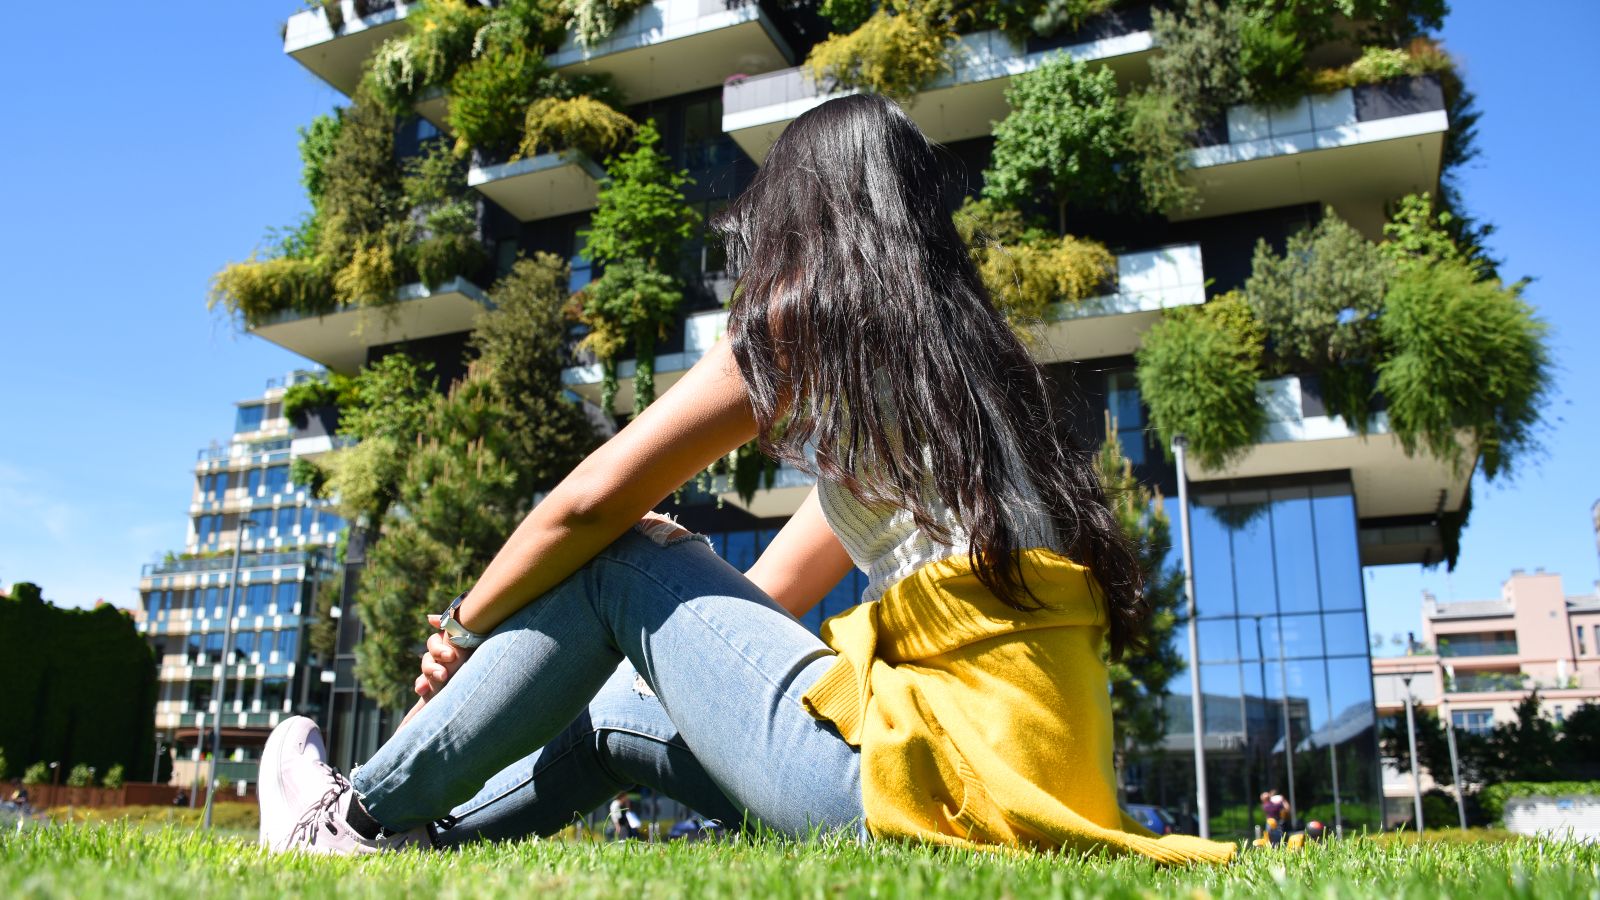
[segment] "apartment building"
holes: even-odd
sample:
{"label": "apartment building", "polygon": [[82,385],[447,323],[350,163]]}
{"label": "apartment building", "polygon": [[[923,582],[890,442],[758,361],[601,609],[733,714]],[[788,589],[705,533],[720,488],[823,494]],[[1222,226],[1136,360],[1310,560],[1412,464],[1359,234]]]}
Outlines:
{"label": "apartment building", "polygon": [[[1559,573],[1512,571],[1497,599],[1442,602],[1430,594],[1424,594],[1420,635],[1405,656],[1372,659],[1376,706],[1380,715],[1403,715],[1408,691],[1416,708],[1430,709],[1460,732],[1488,734],[1497,724],[1515,722],[1517,706],[1534,690],[1538,692],[1542,714],[1560,723],[1568,712],[1585,703],[1600,702],[1600,650],[1596,629],[1600,627],[1600,588],[1588,595],[1566,595]],[[1385,765],[1385,797],[1408,798],[1412,790],[1409,774]]]}
{"label": "apartment building", "polygon": [[[1407,454],[1380,408],[1362,430],[1331,413],[1316,377],[1291,375],[1262,380],[1257,392],[1268,421],[1258,441],[1219,470],[1189,462],[1200,653],[1198,667],[1207,713],[1208,776],[1213,811],[1246,803],[1267,786],[1296,793],[1297,807],[1348,827],[1371,826],[1381,793],[1362,567],[1441,561],[1449,541],[1442,519],[1464,508],[1471,473],[1423,454]],[[1177,471],[1154,434],[1137,382],[1134,352],[1164,311],[1205,302],[1245,283],[1258,240],[1277,246],[1331,209],[1372,241],[1379,239],[1392,204],[1407,193],[1437,191],[1451,122],[1441,81],[1425,74],[1311,94],[1272,108],[1238,105],[1199,129],[1183,173],[1198,202],[1182,214],[1139,218],[1085,217],[1074,228],[1105,242],[1116,255],[1115,272],[1101,296],[1052,307],[1035,351],[1059,382],[1087,400],[1075,407],[1085,441],[1098,441],[1108,411],[1140,476],[1176,498]],[[787,124],[833,95],[800,65],[828,28],[809,3],[652,0],[592,46],[571,37],[544,61],[557,74],[606,75],[627,96],[629,116],[657,121],[666,153],[694,179],[684,190],[697,211],[711,214],[742,190]],[[457,371],[473,317],[489,303],[485,288],[521,254],[543,249],[571,260],[573,290],[595,276],[580,239],[605,174],[598,162],[574,150],[512,158],[475,149],[467,184],[476,191],[480,231],[490,262],[480,271],[435,286],[407,285],[384,311],[348,307],[320,316],[283,311],[249,330],[339,373],[401,348]],[[1148,83],[1157,46],[1148,5],[1118,3],[1116,11],[1047,37],[1017,40],[993,30],[964,34],[954,46],[952,67],[906,105],[910,114],[944,150],[952,207],[980,189],[1011,80],[1060,54],[1109,68],[1124,86]],[[346,0],[290,16],[282,50],[343,94],[353,94],[369,59],[419,8],[396,0]],[[675,511],[736,565],[748,566],[812,488],[810,475],[784,467],[771,485],[747,501],[723,481],[708,496],[691,492]],[[653,367],[658,390],[665,390],[722,336],[732,281],[715,243],[701,235],[684,254],[688,293],[679,320],[658,345]],[[352,673],[360,623],[346,615],[341,622],[330,723],[336,759],[345,766],[370,754],[395,721],[361,695]],[[1191,746],[1188,684],[1171,684],[1167,764],[1149,764],[1127,774],[1129,796],[1181,809],[1194,794],[1193,767],[1175,760]],[[432,89],[400,127],[406,148],[437,137],[448,127],[445,92]],[[602,367],[576,358],[563,379],[574,396],[599,404]],[[855,574],[806,619],[812,625],[857,601],[863,585]],[[615,411],[631,410],[634,360],[623,360]],[[362,547],[351,540],[344,596],[353,597]]]}
{"label": "apartment building", "polygon": [[332,421],[312,415],[298,428],[282,414],[284,390],[314,373],[298,372],[269,381],[263,394],[238,402],[231,437],[199,451],[190,488],[189,530],[184,549],[143,567],[139,587],[143,604],[137,623],[160,659],[156,725],[158,741],[177,750],[173,779],[179,785],[204,786],[213,730],[221,725],[222,755],[215,773],[243,791],[256,781],[256,761],[270,729],[288,715],[321,712],[327,699],[321,664],[310,650],[309,630],[316,619],[317,593],[332,575],[334,550],[345,525],[326,502],[314,499],[289,476],[292,459],[332,449]]}

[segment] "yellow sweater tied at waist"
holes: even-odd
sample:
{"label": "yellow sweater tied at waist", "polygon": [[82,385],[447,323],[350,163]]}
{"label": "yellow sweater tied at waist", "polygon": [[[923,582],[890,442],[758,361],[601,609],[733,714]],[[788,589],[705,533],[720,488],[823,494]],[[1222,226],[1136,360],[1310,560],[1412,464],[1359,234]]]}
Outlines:
{"label": "yellow sweater tied at waist", "polygon": [[1155,836],[1123,814],[1116,801],[1108,675],[1100,651],[1108,619],[1089,570],[1050,550],[1036,549],[1019,553],[1025,583],[1046,608],[1027,612],[1006,606],[980,583],[965,555],[926,565],[890,588],[879,598],[826,620],[820,633],[839,658],[805,694],[802,702],[814,717],[834,723],[846,741],[861,748],[863,802],[869,830],[876,836],[917,839],[964,846],[1007,846],[1141,854],[1165,863],[1231,860],[1234,846],[1183,835]]}

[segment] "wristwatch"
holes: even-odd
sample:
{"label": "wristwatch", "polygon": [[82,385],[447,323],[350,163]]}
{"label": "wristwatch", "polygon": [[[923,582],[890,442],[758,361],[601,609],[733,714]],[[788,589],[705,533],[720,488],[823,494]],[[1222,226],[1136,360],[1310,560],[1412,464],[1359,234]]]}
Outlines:
{"label": "wristwatch", "polygon": [[463,590],[447,607],[441,615],[440,628],[448,642],[458,648],[468,650],[476,648],[486,640],[488,636],[476,633],[465,628],[455,617],[456,611],[469,592]]}

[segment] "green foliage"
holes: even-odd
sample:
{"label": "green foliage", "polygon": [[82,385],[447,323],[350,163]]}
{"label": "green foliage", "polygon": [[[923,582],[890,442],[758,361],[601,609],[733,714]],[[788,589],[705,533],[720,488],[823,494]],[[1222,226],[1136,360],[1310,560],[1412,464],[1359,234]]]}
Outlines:
{"label": "green foliage", "polygon": [[371,526],[377,526],[398,494],[398,483],[405,469],[407,456],[415,447],[424,417],[432,406],[436,382],[430,363],[417,363],[403,353],[392,353],[362,369],[342,395],[340,411],[340,433],[358,439],[358,443],[323,458],[322,465],[327,472],[326,491],[337,496],[342,516],[353,521],[364,520]]}
{"label": "green foliage", "polygon": [[657,149],[661,135],[652,121],[639,126],[635,139],[635,148],[607,162],[609,180],[600,190],[590,229],[580,233],[586,241],[586,253],[594,262],[606,263],[635,258],[664,268],[676,260],[680,246],[693,234],[700,217],[686,204],[681,188],[693,182],[684,171],[671,171],[668,157]]}
{"label": "green foliage", "polygon": [[286,388],[281,401],[282,415],[297,427],[303,427],[308,414],[319,409],[338,405],[340,389],[330,378],[309,378]]}
{"label": "green foliage", "polygon": [[603,274],[572,298],[577,319],[591,329],[580,346],[595,353],[605,371],[602,389],[602,409],[609,411],[616,392],[615,359],[628,340],[632,340],[636,359],[634,412],[641,411],[654,400],[654,347],[662,331],[673,322],[682,298],[682,288],[678,280],[650,266],[642,259],[630,257],[607,265]]}
{"label": "green foliage", "polygon": [[1058,54],[1036,69],[1016,76],[1005,94],[1011,112],[995,126],[991,166],[985,173],[984,196],[999,203],[1017,207],[1043,191],[1057,199],[1059,231],[1066,231],[1066,206],[1069,197],[1079,204],[1117,206],[1126,186],[1123,168],[1130,156],[1126,143],[1127,110],[1118,95],[1115,74],[1110,70]]}
{"label": "green foliage", "polygon": [[80,763],[72,767],[66,779],[65,784],[70,787],[93,787],[93,773],[90,766],[84,763]]}
{"label": "green foliage", "polygon": [[993,245],[973,249],[979,260],[979,272],[996,304],[1015,328],[1023,328],[1043,320],[1053,304],[1077,302],[1097,295],[1116,271],[1116,259],[1103,245],[1095,241],[1069,235],[1061,237],[1048,236],[1010,245]]}
{"label": "green foliage", "polygon": [[505,407],[505,420],[511,434],[512,452],[522,474],[536,491],[551,487],[593,448],[596,440],[591,425],[578,406],[566,400],[560,374],[564,360],[565,310],[569,269],[564,260],[545,252],[520,260],[490,290],[496,311],[480,318],[471,343],[478,357],[474,368],[486,378]]}
{"label": "green foliage", "polygon": [[1304,12],[1291,8],[1276,8],[1276,4],[1236,4],[1244,8],[1238,23],[1239,55],[1238,60],[1239,70],[1250,89],[1250,95],[1254,101],[1270,104],[1291,101],[1303,92],[1306,76],[1303,63],[1306,49],[1306,35],[1302,33]]}
{"label": "green foliage", "polygon": [[1242,66],[1244,24],[1249,4],[1241,3],[1220,4],[1214,0],[1188,0],[1171,10],[1158,7],[1153,10],[1153,36],[1161,51],[1152,58],[1150,66],[1155,91],[1174,98],[1177,107],[1200,121],[1218,114],[1231,105],[1250,101],[1255,94]]}
{"label": "green foliage", "polygon": [[[341,607],[344,582],[342,565],[334,576],[317,582],[315,597],[315,617],[308,630],[308,647],[325,666],[331,665],[336,655],[339,620],[331,612],[338,607],[342,614],[355,614],[353,610]],[[340,532],[339,542],[342,550],[348,539],[349,529]]]}
{"label": "green foliage", "polygon": [[1409,453],[1422,446],[1440,459],[1470,464],[1460,439],[1464,432],[1468,449],[1476,452],[1485,476],[1491,479],[1512,468],[1516,459],[1537,447],[1536,434],[1550,390],[1550,363],[1545,342],[1547,327],[1521,297],[1518,286],[1505,287],[1495,279],[1480,280],[1467,262],[1457,259],[1403,267],[1390,286],[1380,332],[1392,354],[1377,365],[1378,389],[1388,400],[1389,424]]}
{"label": "green foliage", "polygon": [[1419,37],[1405,47],[1372,46],[1364,47],[1360,57],[1344,66],[1320,69],[1310,73],[1310,89],[1317,91],[1329,91],[1366,84],[1373,84],[1405,76],[1451,73],[1454,68],[1454,61],[1435,41]]}
{"label": "green foliage", "polygon": [[570,15],[569,24],[579,45],[587,51],[606,40],[634,11],[646,4],[649,0],[563,0],[562,7]]}
{"label": "green foliage", "polygon": [[1049,37],[1059,32],[1077,29],[1088,19],[1106,12],[1115,5],[1116,0],[1018,0],[1018,2],[990,2],[978,4],[976,15],[983,26],[999,29],[1019,43],[1034,35]]}
{"label": "green foliage", "polygon": [[[1453,780],[1446,729],[1435,710],[1416,706],[1413,710],[1414,727],[1420,765],[1437,784],[1452,785]],[[1399,771],[1409,773],[1412,765],[1409,747],[1410,737],[1405,715],[1401,713],[1383,718],[1379,730],[1379,744],[1382,758],[1396,767]],[[1425,812],[1425,822],[1434,822]]]}
{"label": "green foliage", "polygon": [[404,32],[381,45],[374,54],[371,65],[371,80],[376,97],[393,113],[405,113],[425,88],[447,85],[453,74],[471,58],[479,30],[487,23],[490,13],[483,5],[465,0],[423,0],[407,14],[408,26]]}
{"label": "green foliage", "polygon": [[1098,456],[1099,475],[1113,513],[1128,540],[1134,546],[1143,581],[1143,593],[1152,611],[1146,627],[1147,649],[1125,654],[1122,660],[1108,663],[1116,747],[1121,754],[1148,752],[1159,747],[1167,729],[1163,704],[1169,682],[1186,667],[1170,636],[1181,622],[1180,607],[1183,578],[1180,572],[1166,563],[1170,549],[1170,523],[1159,491],[1140,483],[1123,451],[1115,423],[1107,413],[1106,436]]}
{"label": "green foliage", "polygon": [[317,115],[309,125],[298,129],[298,149],[302,162],[301,182],[314,209],[319,207],[325,192],[327,180],[325,166],[332,155],[343,126],[342,113],[336,108],[332,113]]}
{"label": "green foliage", "polygon": [[309,458],[297,457],[291,461],[289,474],[291,483],[304,487],[310,497],[326,498],[328,489],[327,483],[328,473],[320,466]]}
{"label": "green foliage", "polygon": [[102,780],[102,785],[107,788],[112,789],[122,788],[125,780],[125,769],[122,763],[115,764],[107,771]]}
{"label": "green foliage", "polygon": [[1191,138],[1197,125],[1190,111],[1182,107],[1175,96],[1157,91],[1136,91],[1124,99],[1127,110],[1127,145],[1133,157],[1131,167],[1143,208],[1166,216],[1195,211],[1198,202],[1197,191],[1186,179]]}
{"label": "green foliage", "polygon": [[474,145],[492,155],[508,152],[519,144],[527,107],[537,98],[536,87],[547,71],[541,54],[519,42],[495,42],[486,47],[482,54],[460,69],[451,81],[448,125],[457,138],[456,152],[461,155]]}
{"label": "green foliage", "polygon": [[208,305],[213,309],[219,305],[240,316],[249,327],[262,324],[278,314],[287,312],[302,315],[326,315],[338,308],[331,276],[321,259],[285,258],[255,259],[230,264],[214,275],[211,282]]}
{"label": "green foliage", "polygon": [[1448,230],[1455,218],[1450,212],[1442,210],[1435,212],[1428,193],[1408,195],[1400,200],[1394,213],[1384,227],[1384,233],[1387,239],[1378,249],[1396,265],[1422,264],[1427,265],[1440,261],[1457,259],[1461,255]]}
{"label": "green foliage", "polygon": [[861,26],[872,15],[874,3],[870,0],[822,0],[817,11],[830,22],[833,31],[840,33],[850,32]]}
{"label": "green foliage", "polygon": [[324,187],[318,255],[332,271],[333,295],[340,305],[383,306],[393,302],[400,275],[397,265],[398,245],[402,239],[405,201],[400,168],[394,157],[393,118],[363,86],[343,115],[343,123],[323,168]]}
{"label": "green foliage", "polygon": [[1255,396],[1262,353],[1262,335],[1243,297],[1234,292],[1197,307],[1173,308],[1146,334],[1137,355],[1139,388],[1165,447],[1177,433],[1186,435],[1193,458],[1206,469],[1219,469],[1255,441],[1265,424],[1264,414]]}
{"label": "green foliage", "polygon": [[903,101],[908,100],[935,79],[951,70],[948,50],[955,35],[950,25],[936,16],[926,14],[913,3],[885,4],[851,32],[833,35],[813,47],[804,65],[812,79],[827,91],[858,91],[882,94]]}
{"label": "green foliage", "polygon": [[[1252,311],[1264,327],[1278,372],[1321,371],[1331,366],[1348,363],[1371,364],[1378,355],[1378,325],[1390,268],[1384,254],[1329,209],[1317,224],[1290,237],[1283,255],[1275,254],[1264,240],[1257,243],[1251,273],[1244,289]],[[1365,429],[1365,419],[1347,419],[1352,427]]]}
{"label": "green foliage", "polygon": [[482,268],[488,260],[487,254],[482,244],[474,236],[459,234],[439,234],[420,241],[410,248],[413,265],[421,282],[430,289],[436,289],[457,277],[468,276]]}
{"label": "green foliage", "polygon": [[27,767],[22,778],[22,784],[27,785],[40,785],[50,783],[51,777],[47,764],[41,761]]}
{"label": "green foliage", "polygon": [[563,99],[550,97],[540,98],[529,105],[526,113],[520,153],[529,157],[547,151],[575,149],[597,159],[609,155],[624,145],[636,128],[635,122],[611,106],[592,97],[586,95]]}

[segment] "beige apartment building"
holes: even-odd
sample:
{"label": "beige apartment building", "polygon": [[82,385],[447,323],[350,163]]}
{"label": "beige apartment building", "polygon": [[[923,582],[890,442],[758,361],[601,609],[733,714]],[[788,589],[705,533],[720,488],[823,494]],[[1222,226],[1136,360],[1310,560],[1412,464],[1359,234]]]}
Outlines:
{"label": "beige apartment building", "polygon": [[[1600,590],[1581,596],[1566,595],[1559,573],[1513,571],[1497,599],[1443,603],[1430,595],[1424,596],[1420,637],[1407,656],[1372,659],[1375,699],[1378,715],[1404,714],[1407,685],[1417,707],[1431,709],[1462,732],[1487,733],[1498,723],[1514,721],[1516,707],[1533,688],[1538,690],[1544,714],[1557,721],[1585,702],[1600,702]],[[1384,765],[1385,803],[1404,814],[1412,788],[1409,773]],[[1432,785],[1424,776],[1424,791]]]}

